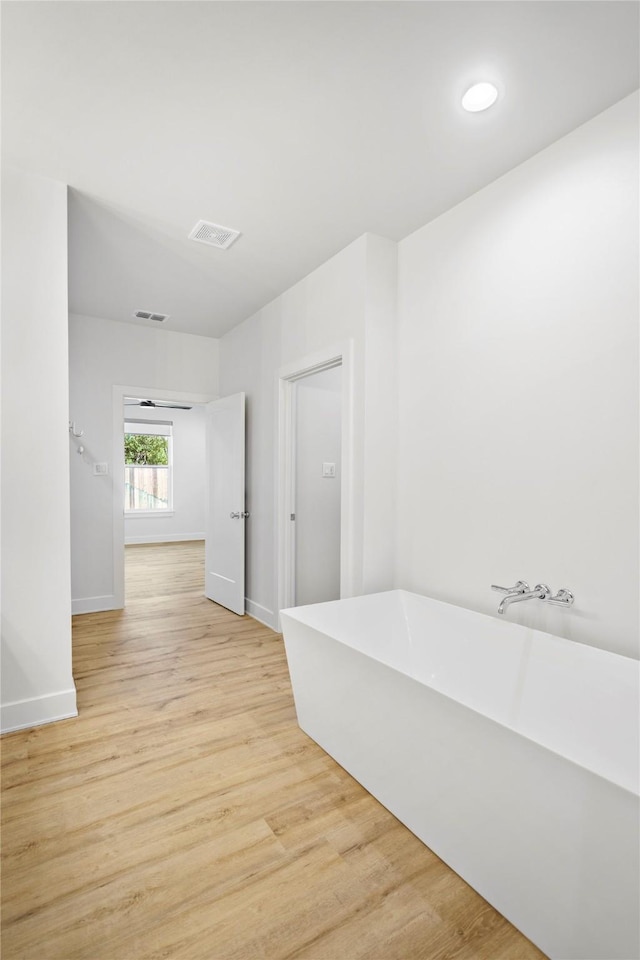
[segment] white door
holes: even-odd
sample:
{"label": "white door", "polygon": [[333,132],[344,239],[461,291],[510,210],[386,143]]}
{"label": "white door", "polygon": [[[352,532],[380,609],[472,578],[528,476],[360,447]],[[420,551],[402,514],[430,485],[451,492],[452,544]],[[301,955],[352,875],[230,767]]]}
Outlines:
{"label": "white door", "polygon": [[207,450],[208,504],[205,534],[205,596],[237,614],[245,614],[244,583],[245,559],[245,491],[245,393],[239,393],[207,404]]}

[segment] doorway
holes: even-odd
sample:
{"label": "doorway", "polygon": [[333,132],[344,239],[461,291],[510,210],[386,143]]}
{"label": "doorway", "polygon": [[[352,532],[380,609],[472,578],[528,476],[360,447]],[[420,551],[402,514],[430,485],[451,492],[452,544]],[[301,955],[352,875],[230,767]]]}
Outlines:
{"label": "doorway", "polygon": [[[193,507],[196,497],[194,482],[202,487],[203,506],[201,511],[204,515],[204,487],[206,475],[204,452],[204,405],[212,400],[211,396],[133,386],[115,386],[113,390],[113,573],[115,609],[125,608],[125,551],[152,554],[156,545],[168,544],[167,552],[174,543],[174,554],[187,554],[189,541],[195,544],[200,537],[204,540],[204,524]],[[125,471],[125,421],[130,433],[167,438],[165,445],[170,456],[160,457],[159,464],[141,464],[137,471],[131,463],[129,471]],[[158,550],[158,577],[151,576],[154,565],[147,560],[142,566],[148,566],[149,581],[135,583],[134,590],[152,596],[156,581],[161,590],[163,561]],[[196,464],[195,439],[201,428],[202,435],[201,465]],[[129,506],[138,506],[137,510],[125,510],[125,485],[129,482]],[[135,570],[134,579],[139,580],[140,563],[128,567]],[[154,449],[162,445],[157,441],[146,445]],[[142,448],[146,444],[142,440],[137,444]],[[201,572],[204,579],[204,558]],[[198,553],[197,545],[192,552]]]}
{"label": "doorway", "polygon": [[293,505],[295,537],[293,600],[295,606],[340,599],[340,532],[341,510],[340,486],[341,472],[341,408],[342,364],[312,374],[297,381],[293,386],[294,452]]}
{"label": "doorway", "polygon": [[355,593],[355,526],[353,429],[353,346],[350,340],[302,358],[279,372],[278,531],[278,610],[293,606],[350,596]]}
{"label": "doorway", "polygon": [[125,605],[139,598],[159,598],[196,587],[203,591],[204,562],[206,470],[206,425],[204,404],[178,402],[168,398],[153,401],[143,397],[127,396],[123,402],[125,463],[124,474],[125,575]]}

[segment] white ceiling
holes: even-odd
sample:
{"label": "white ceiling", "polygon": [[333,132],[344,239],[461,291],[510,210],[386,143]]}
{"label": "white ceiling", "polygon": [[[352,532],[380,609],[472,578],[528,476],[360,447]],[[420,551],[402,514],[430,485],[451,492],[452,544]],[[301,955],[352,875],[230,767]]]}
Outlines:
{"label": "white ceiling", "polygon": [[[3,161],[70,184],[70,307],[73,312],[132,322],[137,308],[171,314],[163,328],[219,337],[364,232],[403,237],[638,87],[638,2],[433,0],[360,2],[143,2],[4,2],[2,12]],[[471,81],[493,78],[503,93],[497,105],[485,114],[467,115],[458,102]],[[186,238],[200,217],[243,232],[230,251],[211,249]]]}

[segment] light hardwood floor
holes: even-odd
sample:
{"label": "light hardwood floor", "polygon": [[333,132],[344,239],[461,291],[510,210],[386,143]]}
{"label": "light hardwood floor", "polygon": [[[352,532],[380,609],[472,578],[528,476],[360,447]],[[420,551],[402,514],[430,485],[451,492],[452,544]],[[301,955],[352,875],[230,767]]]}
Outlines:
{"label": "light hardwood floor", "polygon": [[127,610],[74,617],[74,671],[78,690],[79,718],[3,737],[3,960],[152,960],[199,957],[205,960],[366,960],[540,960],[544,956],[450,870],[297,727],[281,637],[249,617],[238,618],[203,598],[201,543],[127,547]]}

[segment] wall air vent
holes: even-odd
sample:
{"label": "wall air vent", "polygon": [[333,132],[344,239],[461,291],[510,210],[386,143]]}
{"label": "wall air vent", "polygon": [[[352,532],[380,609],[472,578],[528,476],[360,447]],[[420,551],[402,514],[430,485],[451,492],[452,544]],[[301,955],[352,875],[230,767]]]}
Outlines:
{"label": "wall air vent", "polygon": [[228,249],[240,235],[240,231],[225,227],[202,220],[199,220],[189,234],[189,239],[199,242],[221,249]]}
{"label": "wall air vent", "polygon": [[140,310],[135,312],[134,316],[139,319],[147,320],[151,320],[157,322],[165,322],[169,317],[169,315]]}

